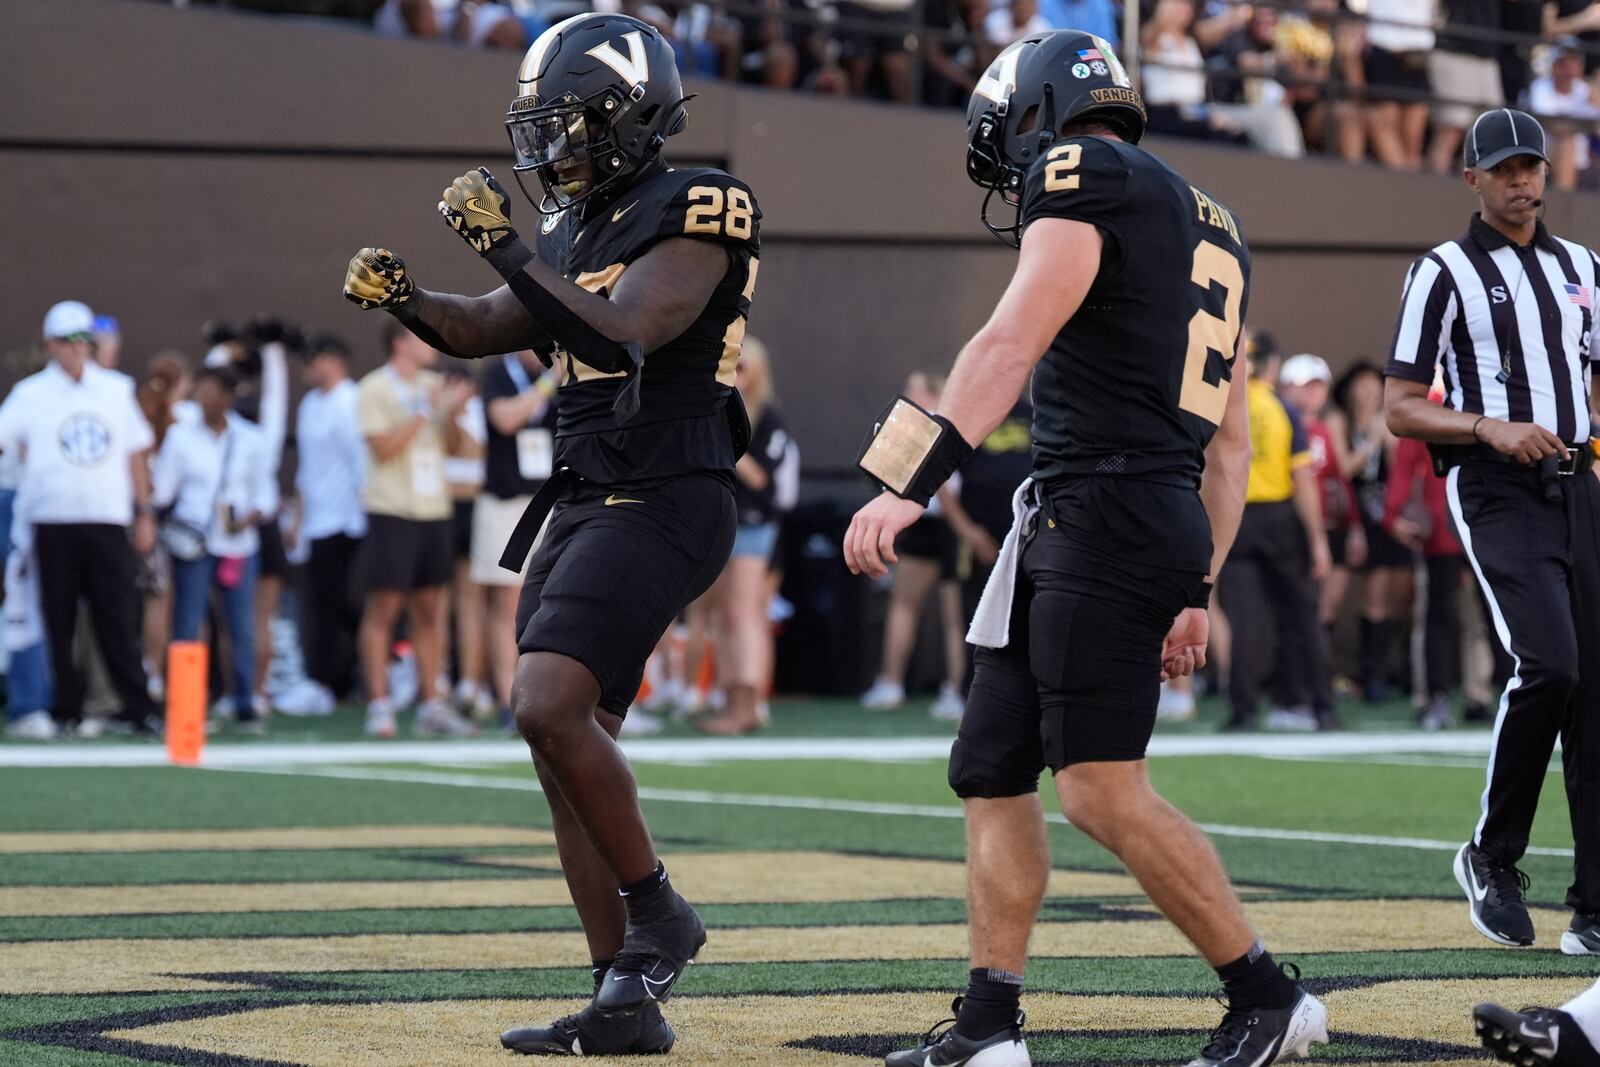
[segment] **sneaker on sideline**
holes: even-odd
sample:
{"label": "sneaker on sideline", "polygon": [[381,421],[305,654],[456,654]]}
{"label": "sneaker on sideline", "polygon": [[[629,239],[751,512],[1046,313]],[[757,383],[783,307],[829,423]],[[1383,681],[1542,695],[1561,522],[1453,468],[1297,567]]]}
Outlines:
{"label": "sneaker on sideline", "polygon": [[7,723],[5,731],[7,737],[22,740],[49,741],[58,739],[61,735],[61,731],[48,710],[36,710]]}

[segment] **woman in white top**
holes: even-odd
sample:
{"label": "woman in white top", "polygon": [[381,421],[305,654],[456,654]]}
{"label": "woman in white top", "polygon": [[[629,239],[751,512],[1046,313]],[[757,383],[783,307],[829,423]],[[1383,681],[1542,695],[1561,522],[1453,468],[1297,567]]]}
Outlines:
{"label": "woman in white top", "polygon": [[154,501],[159,509],[171,508],[163,522],[162,539],[173,559],[173,639],[199,640],[213,586],[218,590],[231,644],[230,697],[241,728],[259,733],[261,720],[254,706],[255,640],[254,610],[260,546],[256,527],[274,505],[275,498],[259,430],[231,411],[234,397],[227,370],[208,366],[195,375],[195,396],[203,416],[197,421],[176,423],[168,430],[154,465]]}
{"label": "woman in white top", "polygon": [[1143,58],[1141,91],[1149,112],[1149,132],[1198,139],[1246,142],[1236,126],[1207,107],[1207,79],[1202,51],[1193,33],[1196,11],[1194,0],[1159,0],[1140,33]]}

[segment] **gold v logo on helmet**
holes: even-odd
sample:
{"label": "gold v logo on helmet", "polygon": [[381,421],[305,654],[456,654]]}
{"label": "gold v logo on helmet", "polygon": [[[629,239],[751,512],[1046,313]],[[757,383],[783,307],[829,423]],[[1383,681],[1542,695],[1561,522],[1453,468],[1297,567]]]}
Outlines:
{"label": "gold v logo on helmet", "polygon": [[648,56],[641,32],[631,31],[622,37],[629,47],[629,55],[625,57],[608,41],[587,50],[587,54],[607,64],[632,87],[636,88],[648,81],[649,73]]}

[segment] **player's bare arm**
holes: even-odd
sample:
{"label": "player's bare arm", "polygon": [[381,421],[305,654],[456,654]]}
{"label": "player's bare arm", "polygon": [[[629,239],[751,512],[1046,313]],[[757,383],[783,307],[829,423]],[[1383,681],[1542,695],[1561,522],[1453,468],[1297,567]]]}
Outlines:
{"label": "player's bare arm", "polygon": [[[987,323],[960,352],[945,389],[938,412],[967,443],[980,442],[1002,422],[1025,387],[1033,369],[1061,328],[1078,310],[1099,272],[1103,239],[1095,225],[1074,220],[1043,217],[1027,229],[1014,276]],[[897,559],[893,547],[895,537],[922,515],[925,504],[886,491],[857,512],[844,538],[845,560],[852,573],[881,577]]]}
{"label": "player's bare arm", "polygon": [[1437,444],[1485,444],[1521,463],[1532,464],[1554,454],[1564,460],[1571,457],[1565,443],[1555,434],[1533,422],[1512,422],[1468,412],[1453,410],[1429,401],[1427,384],[1390,376],[1385,381],[1384,404],[1388,428],[1397,436],[1414,438]]}

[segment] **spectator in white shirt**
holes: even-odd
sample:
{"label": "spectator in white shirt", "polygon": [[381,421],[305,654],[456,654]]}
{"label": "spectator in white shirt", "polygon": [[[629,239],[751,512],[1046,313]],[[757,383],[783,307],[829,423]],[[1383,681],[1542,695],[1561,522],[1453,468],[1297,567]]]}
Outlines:
{"label": "spectator in white shirt", "polygon": [[40,601],[55,683],[54,716],[59,726],[75,726],[82,718],[85,677],[73,657],[73,638],[80,600],[87,602],[96,639],[122,707],[118,720],[146,732],[159,727],[139,648],[141,600],[135,581],[138,555],[150,550],[155,540],[147,457],[154,438],[125,381],[95,366],[91,358],[93,314],[83,303],[68,301],[52,306],[45,319],[43,345],[51,360],[45,369],[16,384],[0,409],[0,447],[17,450],[23,462],[19,517],[34,525]]}
{"label": "spectator in white shirt", "polygon": [[[202,414],[200,422],[180,422],[169,429],[155,463],[155,498],[159,506],[172,508],[165,521],[169,532],[180,526],[189,536],[165,537],[172,559],[175,640],[199,640],[212,589],[218,589],[230,643],[232,660],[228,680],[233,711],[242,728],[259,733],[263,722],[254,703],[254,597],[259,564],[259,539],[256,527],[273,505],[273,491],[259,430],[233,412],[233,382],[225,370],[207,366],[195,376],[195,397]],[[184,540],[192,541],[192,548],[179,547]]]}
{"label": "spectator in white shirt", "polygon": [[1548,75],[1535,79],[1528,89],[1528,108],[1543,120],[1551,138],[1550,155],[1555,185],[1560,189],[1569,191],[1577,187],[1580,173],[1588,168],[1590,160],[1589,139],[1600,116],[1600,108],[1596,107],[1591,87],[1584,79],[1584,59],[1579,42],[1573,38],[1564,38],[1554,46]]}
{"label": "spectator in white shirt", "polygon": [[308,676],[335,701],[348,697],[355,681],[357,664],[356,641],[364,593],[359,578],[358,556],[368,527],[361,496],[366,478],[367,447],[359,425],[356,384],[349,375],[347,345],[335,336],[316,338],[308,348],[304,377],[308,390],[299,405],[296,418],[298,520],[295,539],[307,545],[306,581],[301,596],[301,643]]}

